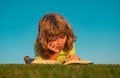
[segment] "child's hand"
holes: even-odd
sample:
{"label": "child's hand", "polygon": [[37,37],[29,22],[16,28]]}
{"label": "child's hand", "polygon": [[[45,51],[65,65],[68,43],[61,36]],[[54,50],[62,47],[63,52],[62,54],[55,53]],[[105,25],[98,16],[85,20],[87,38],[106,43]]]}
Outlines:
{"label": "child's hand", "polygon": [[80,59],[77,55],[73,54],[69,56],[68,57],[67,61],[74,60],[80,60]]}
{"label": "child's hand", "polygon": [[60,50],[55,47],[54,45],[50,44],[49,43],[47,47],[49,47],[47,48],[56,53],[60,51]]}

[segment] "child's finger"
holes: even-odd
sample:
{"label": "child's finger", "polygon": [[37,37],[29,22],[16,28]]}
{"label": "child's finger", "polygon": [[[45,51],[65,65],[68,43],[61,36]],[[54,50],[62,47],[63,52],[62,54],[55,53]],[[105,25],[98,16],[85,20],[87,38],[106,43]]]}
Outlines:
{"label": "child's finger", "polygon": [[74,55],[70,55],[68,58],[68,60],[80,60],[80,58],[78,56]]}
{"label": "child's finger", "polygon": [[48,47],[51,51],[58,52],[60,51],[56,48],[55,47],[54,45],[48,44]]}

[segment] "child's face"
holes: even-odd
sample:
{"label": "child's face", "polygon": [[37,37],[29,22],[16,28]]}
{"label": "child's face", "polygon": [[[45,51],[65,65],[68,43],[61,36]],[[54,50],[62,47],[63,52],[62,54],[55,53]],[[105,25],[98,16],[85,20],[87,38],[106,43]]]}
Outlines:
{"label": "child's face", "polygon": [[57,37],[53,37],[53,39],[48,41],[48,46],[47,44],[48,49],[54,52],[54,53],[58,53],[63,49],[66,42],[67,36],[63,35],[65,36]]}

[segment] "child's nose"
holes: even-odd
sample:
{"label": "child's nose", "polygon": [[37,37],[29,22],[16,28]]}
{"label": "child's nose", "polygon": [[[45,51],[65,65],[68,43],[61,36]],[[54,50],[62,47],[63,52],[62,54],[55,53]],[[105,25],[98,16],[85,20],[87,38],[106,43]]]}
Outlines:
{"label": "child's nose", "polygon": [[59,39],[57,41],[58,46],[59,45],[63,42]]}

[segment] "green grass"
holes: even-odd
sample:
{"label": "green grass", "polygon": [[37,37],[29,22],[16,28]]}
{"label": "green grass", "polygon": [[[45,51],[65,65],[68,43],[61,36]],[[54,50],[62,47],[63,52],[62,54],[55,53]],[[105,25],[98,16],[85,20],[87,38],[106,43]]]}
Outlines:
{"label": "green grass", "polygon": [[0,78],[120,78],[120,65],[110,64],[106,65],[108,64],[99,64],[83,65],[47,65],[31,64],[0,64]]}

